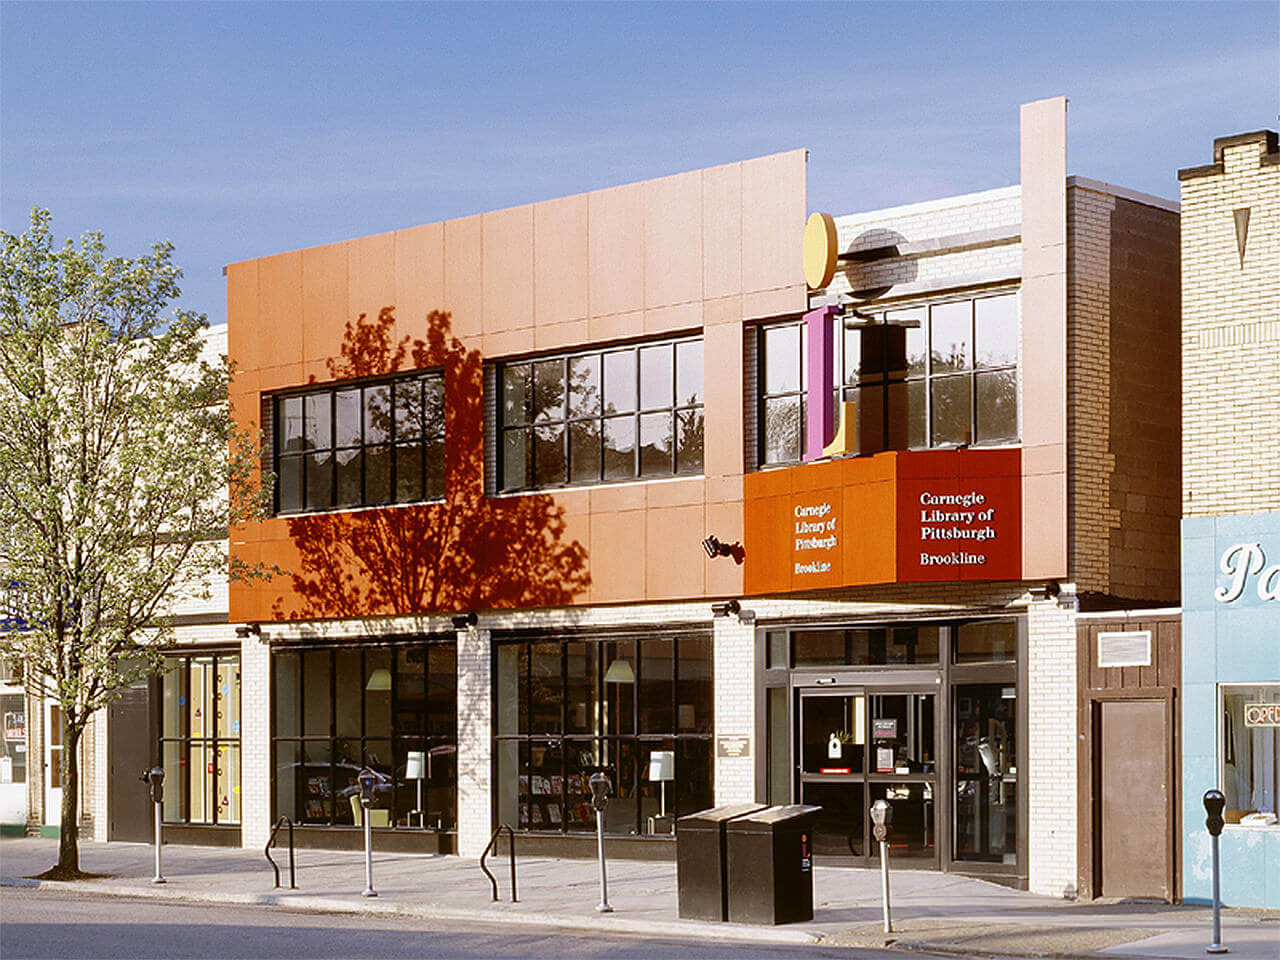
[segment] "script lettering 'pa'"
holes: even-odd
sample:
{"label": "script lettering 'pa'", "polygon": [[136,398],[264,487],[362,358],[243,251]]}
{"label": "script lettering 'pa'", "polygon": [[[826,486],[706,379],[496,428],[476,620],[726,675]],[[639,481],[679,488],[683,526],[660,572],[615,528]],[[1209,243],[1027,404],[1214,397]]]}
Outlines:
{"label": "script lettering 'pa'", "polygon": [[1274,564],[1267,567],[1265,553],[1259,543],[1243,543],[1233,545],[1222,553],[1219,565],[1220,571],[1231,579],[1229,584],[1215,589],[1215,600],[1224,603],[1231,603],[1242,595],[1249,577],[1257,576],[1256,588],[1259,599],[1280,602],[1280,565]]}

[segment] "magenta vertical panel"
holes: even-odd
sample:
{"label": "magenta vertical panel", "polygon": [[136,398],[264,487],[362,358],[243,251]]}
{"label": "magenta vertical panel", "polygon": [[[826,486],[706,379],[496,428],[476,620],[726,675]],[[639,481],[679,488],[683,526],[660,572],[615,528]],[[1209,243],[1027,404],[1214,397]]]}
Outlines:
{"label": "magenta vertical panel", "polygon": [[835,432],[834,413],[831,393],[833,384],[834,344],[832,317],[839,313],[838,307],[826,306],[807,312],[804,317],[807,329],[807,374],[808,384],[806,438],[804,461],[820,459],[824,448],[833,440]]}

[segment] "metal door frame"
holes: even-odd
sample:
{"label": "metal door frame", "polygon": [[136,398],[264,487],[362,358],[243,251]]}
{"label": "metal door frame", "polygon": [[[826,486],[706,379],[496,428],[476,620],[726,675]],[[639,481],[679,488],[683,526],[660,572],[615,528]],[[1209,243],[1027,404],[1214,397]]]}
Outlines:
{"label": "metal door frame", "polygon": [[[949,763],[949,746],[942,729],[942,716],[945,706],[940,672],[919,671],[928,675],[909,680],[898,674],[892,678],[869,676],[864,672],[853,674],[842,671],[840,677],[794,677],[792,686],[794,723],[791,741],[793,776],[792,796],[796,803],[804,802],[803,792],[805,783],[840,783],[859,784],[863,786],[862,837],[871,837],[869,798],[872,785],[892,785],[931,784],[933,793],[932,826],[934,853],[932,858],[912,858],[909,862],[912,869],[944,870],[943,846],[950,844],[951,833],[949,793],[939,787],[945,756]],[[933,697],[933,725],[934,757],[932,774],[882,774],[871,771],[870,752],[872,748],[871,697],[909,694]],[[803,732],[807,699],[824,696],[863,697],[865,739],[862,770],[856,773],[833,775],[809,773],[803,769]],[[848,859],[870,868],[879,864],[878,850],[873,853],[871,844],[867,841],[865,854],[860,857],[850,854]]]}

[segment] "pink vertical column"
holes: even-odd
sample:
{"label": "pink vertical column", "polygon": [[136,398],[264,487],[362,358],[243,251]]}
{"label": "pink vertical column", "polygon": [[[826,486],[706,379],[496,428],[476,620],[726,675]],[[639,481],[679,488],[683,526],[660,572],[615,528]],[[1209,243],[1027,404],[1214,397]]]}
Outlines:
{"label": "pink vertical column", "polygon": [[1066,348],[1067,332],[1066,99],[1060,97],[1024,104],[1021,108],[1021,196],[1022,228],[1021,359],[1023,478],[1023,578],[1036,580],[1067,575],[1067,460],[1066,413],[1067,379]]}
{"label": "pink vertical column", "polygon": [[824,306],[804,314],[807,337],[807,418],[804,460],[811,461],[821,457],[824,449],[835,436],[834,410],[832,400],[834,356],[834,339],[832,318],[841,312],[836,306]]}

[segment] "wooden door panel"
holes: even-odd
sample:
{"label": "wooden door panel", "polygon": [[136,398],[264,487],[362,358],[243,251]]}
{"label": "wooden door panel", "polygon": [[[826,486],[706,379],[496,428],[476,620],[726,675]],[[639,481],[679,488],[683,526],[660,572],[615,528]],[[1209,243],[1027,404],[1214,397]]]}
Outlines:
{"label": "wooden door panel", "polygon": [[1096,781],[1099,815],[1095,838],[1099,875],[1097,883],[1099,897],[1171,898],[1169,801],[1170,777],[1167,761],[1168,730],[1165,700],[1128,700],[1097,701]]}

